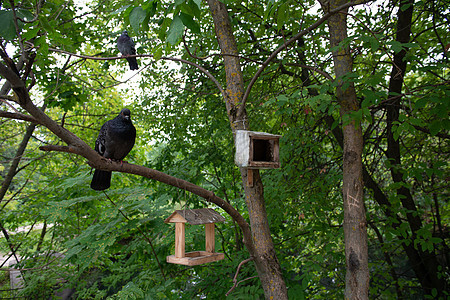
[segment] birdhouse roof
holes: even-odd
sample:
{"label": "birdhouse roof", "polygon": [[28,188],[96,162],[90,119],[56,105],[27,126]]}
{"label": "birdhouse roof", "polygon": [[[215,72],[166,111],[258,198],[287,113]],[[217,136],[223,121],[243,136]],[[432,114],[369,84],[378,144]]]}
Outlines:
{"label": "birdhouse roof", "polygon": [[197,225],[204,224],[221,222],[226,221],[224,217],[214,210],[209,208],[204,208],[202,209],[198,209],[178,210],[174,211],[165,221],[165,223],[188,223],[192,225]]}
{"label": "birdhouse roof", "polygon": [[236,130],[236,134],[239,136],[247,136],[258,137],[265,138],[263,137],[272,138],[280,138],[283,136],[281,135],[273,134],[262,132],[251,131],[245,130]]}

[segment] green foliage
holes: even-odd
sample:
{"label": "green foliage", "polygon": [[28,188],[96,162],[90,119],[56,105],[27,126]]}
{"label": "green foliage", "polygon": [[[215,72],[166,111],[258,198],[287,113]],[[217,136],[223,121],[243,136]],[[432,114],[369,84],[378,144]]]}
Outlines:
{"label": "green foliage", "polygon": [[139,32],[140,26],[142,24],[146,17],[146,12],[140,7],[135,7],[131,12],[129,17],[130,19],[130,23],[135,32]]}
{"label": "green foliage", "polygon": [[[19,9],[15,11],[9,10],[0,10],[0,36],[6,40],[10,41],[17,37],[17,30],[20,34],[24,26],[24,23],[21,20],[30,21],[33,20],[33,14],[29,11],[25,9]],[[17,21],[17,29],[16,27],[14,15],[21,19]]]}
{"label": "green foliage", "polygon": [[[415,2],[413,32],[414,39],[405,44],[394,41],[396,22],[394,4],[387,1],[375,9],[355,8],[348,17],[351,36],[338,47],[348,46],[354,59],[353,72],[335,82],[313,69],[334,74],[325,25],[321,26],[289,46],[270,63],[255,83],[246,105],[251,130],[281,134],[281,169],[261,171],[269,222],[278,256],[291,299],[338,299],[344,297],[345,261],[343,238],[342,177],[342,150],[334,134],[353,121],[361,123],[364,136],[364,166],[389,201],[393,215],[388,215],[370,188],[365,191],[369,243],[370,293],[384,299],[397,298],[399,293],[419,298],[425,298],[403,249],[405,244],[432,255],[444,256],[449,242],[446,234],[450,218],[448,198],[449,71],[448,54],[442,50],[448,44],[445,2]],[[233,137],[223,101],[214,85],[194,67],[177,65],[161,60],[164,55],[188,59],[206,68],[224,87],[226,80],[208,7],[199,0],[177,1],[91,2],[80,8],[70,1],[47,1],[38,9],[35,2],[25,1],[15,12],[30,23],[18,21],[18,28],[23,41],[33,44],[36,57],[32,72],[37,84],[30,92],[34,100],[49,104],[46,113],[92,146],[102,123],[116,115],[122,106],[130,106],[138,134],[136,146],[126,159],[130,162],[156,169],[207,188],[233,205],[244,217],[248,217],[239,170],[234,166]],[[89,190],[90,170],[83,159],[67,153],[41,153],[39,145],[60,143],[49,131],[40,126],[35,131],[9,189],[2,202],[1,223],[11,235],[9,241],[1,239],[1,251],[8,252],[10,244],[19,246],[18,253],[24,259],[20,266],[31,270],[24,272],[27,284],[21,295],[30,298],[48,298],[59,288],[74,287],[79,299],[223,299],[232,286],[237,266],[248,257],[239,228],[220,208],[214,207],[228,219],[217,227],[216,248],[227,256],[223,261],[191,268],[166,263],[164,259],[174,251],[174,229],[163,221],[174,210],[209,206],[204,200],[183,191],[133,175],[114,173],[111,188],[105,194]],[[315,3],[287,1],[249,2],[225,1],[232,21],[246,84],[274,49],[317,20],[319,13],[309,10]],[[119,33],[128,27],[132,29],[140,54],[153,54],[157,62],[142,58],[142,65],[149,63],[134,82],[128,81],[117,89],[118,79],[127,80],[123,60],[103,62],[73,58],[52,49],[94,56],[116,56],[115,42]],[[2,119],[0,177],[4,179],[28,124]],[[253,262],[242,266],[238,276],[239,285],[227,299],[258,299],[264,296]],[[398,120],[391,129],[400,146],[401,165],[397,166],[386,157],[386,102],[401,98]],[[0,33],[12,58],[19,57],[20,47],[11,9],[8,2],[0,11]],[[403,94],[388,94],[393,55],[405,50],[408,65]],[[335,92],[339,83],[344,88],[355,85],[360,109],[341,118]],[[407,188],[412,194],[422,226],[414,234],[406,216],[412,212],[403,206],[399,188]],[[195,250],[204,248],[203,229],[191,225],[187,230],[186,248]],[[48,229],[42,240],[40,230],[17,232],[20,227],[48,223]],[[401,170],[402,182],[393,182],[392,170]],[[54,251],[65,255],[47,268]],[[448,279],[448,267],[442,264],[438,275]]]}

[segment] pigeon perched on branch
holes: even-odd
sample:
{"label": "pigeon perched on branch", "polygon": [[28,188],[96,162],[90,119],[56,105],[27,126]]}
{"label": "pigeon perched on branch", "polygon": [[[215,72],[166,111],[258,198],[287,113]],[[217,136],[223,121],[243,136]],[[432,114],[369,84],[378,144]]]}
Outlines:
{"label": "pigeon perched on branch", "polygon": [[128,61],[130,69],[132,70],[136,70],[139,68],[137,62],[136,57],[126,57],[127,56],[136,54],[135,45],[133,41],[128,35],[127,31],[123,31],[123,32],[117,41],[117,47],[123,56],[125,56],[127,61]]}
{"label": "pigeon perched on branch", "polygon": [[[134,146],[136,135],[136,130],[130,118],[130,109],[124,108],[115,118],[104,123],[100,130],[98,137],[95,144],[95,151],[105,158],[113,160],[122,161]],[[111,176],[112,172],[95,169],[91,184],[91,188],[95,190],[104,190],[110,187]]]}

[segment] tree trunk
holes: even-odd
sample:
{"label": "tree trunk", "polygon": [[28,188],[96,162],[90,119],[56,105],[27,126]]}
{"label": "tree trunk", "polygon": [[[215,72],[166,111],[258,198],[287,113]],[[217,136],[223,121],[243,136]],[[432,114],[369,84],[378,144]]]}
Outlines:
{"label": "tree trunk", "polygon": [[[401,163],[400,142],[401,136],[396,140],[394,137],[393,126],[399,119],[402,96],[397,96],[402,93],[402,88],[407,66],[406,56],[407,50],[404,49],[394,54],[393,65],[390,78],[388,96],[390,99],[386,104],[387,151],[386,152],[391,165],[390,171],[393,182],[398,183],[404,183]],[[434,288],[439,296],[444,296],[445,284],[444,278],[438,278],[438,262],[434,253],[427,251],[423,251],[420,248],[416,249],[410,249],[407,252],[412,267],[426,294],[431,295]],[[405,185],[401,184],[397,191],[397,195],[406,211],[407,220],[412,233],[411,242],[415,241],[417,231],[422,228],[422,221],[420,216],[417,212],[417,208],[411,192]],[[414,0],[403,0],[398,3],[396,41],[402,43],[408,43],[410,40]]]}
{"label": "tree trunk", "polygon": [[[343,189],[344,211],[344,231],[346,266],[346,276],[345,299],[368,299],[369,281],[367,237],[367,225],[363,200],[363,185],[362,162],[363,139],[360,123],[352,120],[349,114],[359,110],[359,105],[356,98],[356,92],[352,82],[344,82],[349,87],[343,88],[344,81],[342,77],[352,72],[352,60],[348,46],[339,46],[340,42],[347,38],[347,16],[345,12],[332,15],[327,21],[330,34],[330,48],[334,48],[333,53],[334,68],[337,82],[337,98],[340,104],[340,115],[344,122],[343,131]],[[345,3],[345,0],[332,0],[328,2],[321,1],[323,11],[327,12]]]}
{"label": "tree trunk", "polygon": [[[426,291],[427,281],[431,279],[428,277],[429,267],[422,257],[425,254],[414,246],[413,237],[408,234],[406,237],[399,233],[398,233],[397,238],[401,241],[401,245],[418,279],[425,291]],[[383,210],[389,220],[391,226],[396,229],[400,229],[403,222],[403,219],[397,214],[394,211],[391,203],[386,195],[372,177],[363,165],[363,178],[366,188],[372,190],[374,199]],[[338,126],[333,129],[334,120],[333,116],[325,116],[326,122],[340,146],[343,147],[343,135]],[[445,282],[443,282],[444,287],[440,292],[438,289],[438,294],[442,294],[445,289]],[[437,259],[433,258],[428,257],[428,259]],[[398,296],[399,300],[402,296]]]}
{"label": "tree trunk", "polygon": [[[253,173],[253,186],[248,186],[247,181],[248,172],[247,168],[241,168],[241,175],[245,193],[245,197],[248,210],[254,247],[248,250],[254,261],[264,292],[266,299],[288,299],[287,294],[287,289],[282,274],[281,268],[276,255],[270,232],[265,206],[263,190],[263,185],[260,177],[259,170],[251,170]],[[244,92],[243,78],[239,61],[237,48],[226,7],[223,3],[215,0],[208,0],[208,4],[214,21],[216,34],[221,51],[224,56],[224,60],[227,84],[225,101],[231,128],[234,131],[238,129],[248,129],[247,118],[245,107],[239,116],[237,116]]]}

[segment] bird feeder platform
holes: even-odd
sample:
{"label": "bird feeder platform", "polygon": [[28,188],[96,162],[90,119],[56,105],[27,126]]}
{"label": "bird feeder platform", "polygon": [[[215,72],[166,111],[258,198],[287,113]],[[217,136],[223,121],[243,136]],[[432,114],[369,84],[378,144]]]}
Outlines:
{"label": "bird feeder platform", "polygon": [[[212,209],[205,208],[203,209],[181,210],[177,210],[170,215],[165,221],[165,223],[175,223],[175,254],[166,257],[166,262],[171,263],[192,266],[218,261],[224,259],[224,253],[215,253],[215,223],[226,221],[225,218]],[[185,253],[185,223],[188,223],[192,225],[200,225],[205,224],[205,251],[196,251]]]}

